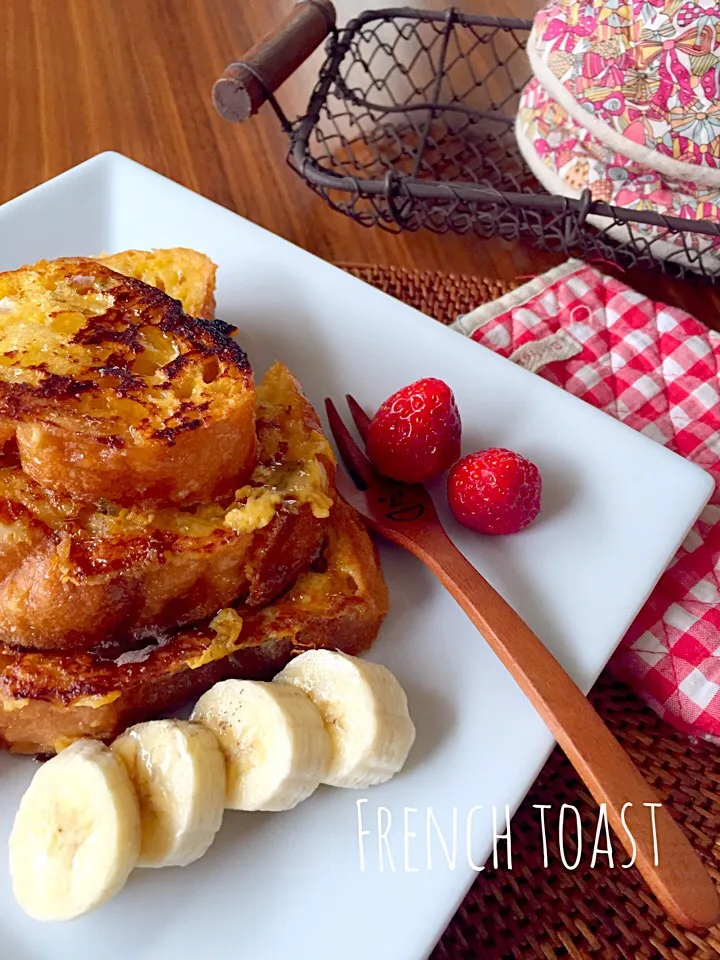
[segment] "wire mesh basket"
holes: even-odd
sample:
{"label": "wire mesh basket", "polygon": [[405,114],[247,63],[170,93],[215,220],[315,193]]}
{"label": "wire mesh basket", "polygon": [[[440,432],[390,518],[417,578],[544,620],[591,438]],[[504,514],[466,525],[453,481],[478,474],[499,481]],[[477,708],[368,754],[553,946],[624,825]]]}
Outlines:
{"label": "wire mesh basket", "polygon": [[[615,263],[624,269],[640,267],[676,277],[717,284],[720,280],[720,225],[716,222],[667,217],[654,210],[617,207],[595,199],[588,188],[578,198],[548,194],[531,173],[518,147],[514,127],[521,91],[532,75],[524,48],[532,26],[531,21],[466,14],[455,8],[437,12],[402,7],[368,11],[337,29],[334,8],[329,0],[300,0],[287,20],[240,61],[230,64],[213,88],[215,106],[226,119],[243,122],[269,101],[289,137],[288,162],[301,178],[335,210],[363,225],[396,232],[426,230],[517,240],[540,249]],[[326,56],[303,116],[290,123],[273,93],[324,40]]]}

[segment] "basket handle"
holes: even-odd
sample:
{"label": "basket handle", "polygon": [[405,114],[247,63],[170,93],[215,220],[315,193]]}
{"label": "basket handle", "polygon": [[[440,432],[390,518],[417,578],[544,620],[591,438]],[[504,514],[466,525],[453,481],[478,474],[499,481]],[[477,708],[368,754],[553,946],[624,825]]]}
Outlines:
{"label": "basket handle", "polygon": [[297,0],[293,9],[280,25],[256,44],[241,61],[230,63],[213,87],[213,102],[219,114],[228,121],[243,122],[256,113],[260,107],[317,48],[335,27],[336,13],[332,0]]}

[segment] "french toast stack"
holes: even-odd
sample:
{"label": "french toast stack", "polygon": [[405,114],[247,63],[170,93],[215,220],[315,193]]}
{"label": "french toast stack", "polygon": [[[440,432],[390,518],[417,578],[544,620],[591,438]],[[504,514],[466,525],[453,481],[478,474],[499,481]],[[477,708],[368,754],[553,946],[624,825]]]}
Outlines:
{"label": "french toast stack", "polygon": [[176,249],[40,262],[0,276],[0,743],[12,752],[49,755],[83,736],[109,741],[133,723],[174,712],[223,678],[270,679],[299,651],[323,646],[357,655],[374,642],[389,601],[374,545],[356,514],[335,494],[335,459],[316,414],[290,370],[276,362],[258,384],[232,327],[215,318],[215,264],[194,250]]}

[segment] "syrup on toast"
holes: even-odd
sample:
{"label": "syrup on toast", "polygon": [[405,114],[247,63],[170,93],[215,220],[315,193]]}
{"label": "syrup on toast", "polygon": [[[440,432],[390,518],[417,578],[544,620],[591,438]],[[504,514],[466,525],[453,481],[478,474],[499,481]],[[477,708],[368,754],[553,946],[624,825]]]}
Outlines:
{"label": "syrup on toast", "polygon": [[13,425],[24,472],[46,489],[79,500],[96,503],[101,500],[124,505],[189,504],[211,502],[232,494],[249,476],[255,464],[254,381],[248,358],[231,336],[235,329],[217,320],[203,321],[183,312],[180,302],[158,289],[92,259],[68,258],[27,266],[0,276],[0,419]]}
{"label": "syrup on toast", "polygon": [[192,317],[208,320],[215,319],[215,288],[217,267],[205,254],[186,248],[172,248],[148,251],[130,250],[111,255],[94,258],[116,272],[137,279],[166,293],[171,297],[180,301],[185,313]]}
{"label": "syrup on toast", "polygon": [[170,507],[149,510],[103,506],[99,509],[75,501],[47,495],[17,466],[0,466],[0,635],[12,646],[46,650],[90,649],[105,643],[130,645],[139,633],[178,627],[201,619],[240,599],[255,609],[272,601],[312,562],[322,544],[334,495],[335,459],[316,414],[288,368],[276,362],[256,390],[258,463],[247,484],[227,501],[185,509]]}
{"label": "syrup on toast", "polygon": [[270,679],[303,650],[323,647],[357,655],[372,647],[388,608],[388,595],[375,546],[359,516],[339,498],[333,506],[324,549],[312,567],[301,574],[293,587],[274,604],[258,611],[243,606],[225,608],[206,624],[186,628],[115,657],[101,651],[70,654],[24,653],[0,647],[0,742],[13,753],[53,754],[78,738],[87,737],[109,741],[132,724],[174,712],[219,681],[232,677]]}

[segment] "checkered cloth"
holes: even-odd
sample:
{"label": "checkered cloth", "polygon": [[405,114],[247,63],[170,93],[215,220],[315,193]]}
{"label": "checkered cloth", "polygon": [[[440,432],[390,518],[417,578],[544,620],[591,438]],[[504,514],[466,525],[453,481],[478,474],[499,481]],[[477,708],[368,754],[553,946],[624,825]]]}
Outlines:
{"label": "checkered cloth", "polygon": [[[575,259],[457,320],[454,329],[519,363],[704,468],[718,481],[720,474],[720,335],[679,309],[651,301],[619,281]],[[717,486],[712,498],[628,632],[608,666],[616,676],[630,684],[653,709],[671,723],[696,737],[720,743],[720,492]]]}

